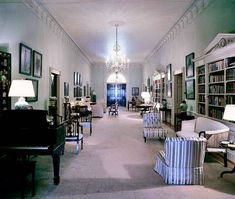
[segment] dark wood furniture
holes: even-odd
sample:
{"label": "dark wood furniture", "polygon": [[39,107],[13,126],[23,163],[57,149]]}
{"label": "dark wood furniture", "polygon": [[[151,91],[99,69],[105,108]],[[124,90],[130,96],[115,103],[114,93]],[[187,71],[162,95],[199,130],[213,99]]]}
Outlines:
{"label": "dark wood furniture", "polygon": [[53,159],[54,179],[54,184],[57,185],[60,183],[59,169],[60,167],[60,155],[64,152],[65,138],[65,122],[63,123],[52,126],[48,126],[47,120],[46,118],[47,114],[47,110],[7,110],[0,112],[1,135],[0,144],[0,154],[4,154],[10,156],[28,157],[31,155],[51,155]]}
{"label": "dark wood furniture", "polygon": [[181,124],[183,120],[190,120],[195,119],[195,117],[190,115],[178,113],[175,113],[174,123],[175,125],[175,132],[179,131],[181,128]]}
{"label": "dark wood furniture", "polygon": [[8,97],[8,93],[10,88],[11,80],[11,54],[9,53],[4,52],[0,51],[0,110],[3,110],[10,109],[11,105],[11,98]]}
{"label": "dark wood furniture", "polygon": [[116,103],[114,104],[112,104],[109,108],[109,112],[108,110],[109,116],[111,114],[117,116],[118,114],[118,104]]}
{"label": "dark wood furniture", "polygon": [[170,119],[171,117],[171,109],[169,108],[163,108],[165,107],[159,109],[162,113],[163,111],[164,117],[163,116],[164,120],[162,121],[168,124],[170,124],[172,123],[167,121],[168,116],[167,118],[168,114]]}
{"label": "dark wood furniture", "polygon": [[[220,144],[220,146],[226,148],[226,149],[235,150],[235,144],[229,144],[231,143],[225,144],[224,145],[224,141],[221,141]],[[231,173],[235,173],[235,165],[233,169],[229,171],[225,171],[221,172],[220,177],[222,178],[224,174]],[[226,156],[226,162],[227,160],[227,154]],[[227,167],[227,164],[226,165]]]}
{"label": "dark wood furniture", "polygon": [[150,110],[153,106],[153,104],[141,104],[136,106],[140,111],[140,115],[143,116],[143,114],[144,114],[150,111]]}

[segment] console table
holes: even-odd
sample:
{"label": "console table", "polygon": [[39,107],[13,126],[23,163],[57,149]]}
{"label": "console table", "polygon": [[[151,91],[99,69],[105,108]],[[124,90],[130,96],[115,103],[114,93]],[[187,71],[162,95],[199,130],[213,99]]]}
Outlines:
{"label": "console table", "polygon": [[[221,141],[220,144],[221,146],[227,148],[225,149],[235,150],[235,144],[231,144],[228,142],[227,144],[226,141]],[[220,177],[222,178],[224,174],[229,173],[235,173],[235,165],[233,169],[229,171],[225,171],[221,172]]]}

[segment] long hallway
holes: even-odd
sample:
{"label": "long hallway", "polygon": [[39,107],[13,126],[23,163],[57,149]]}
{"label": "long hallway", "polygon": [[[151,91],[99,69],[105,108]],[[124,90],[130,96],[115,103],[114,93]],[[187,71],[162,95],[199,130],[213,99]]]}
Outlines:
{"label": "long hallway", "polygon": [[[161,178],[153,169],[155,162],[155,155],[157,151],[163,148],[163,141],[155,140],[150,140],[146,143],[144,143],[142,132],[142,119],[138,112],[128,112],[124,109],[120,111],[118,116],[110,116],[106,113],[103,118],[94,118],[93,123],[93,133],[90,137],[88,130],[85,134],[84,143],[84,148],[77,156],[75,153],[75,143],[66,143],[66,148],[65,153],[61,158],[61,183],[57,186],[53,185],[53,180],[52,159],[48,156],[39,156],[35,159],[37,160],[36,171],[36,196],[33,198],[50,198],[102,199],[134,199],[179,198],[204,199],[208,198],[209,193],[211,198],[235,198],[235,181],[234,174],[226,175],[223,179],[219,178],[219,173],[226,169],[220,164],[212,160],[207,160],[205,164],[205,184],[202,186],[192,185],[194,186],[171,186],[164,184]],[[170,137],[174,135],[173,131],[168,128]],[[30,197],[30,193],[26,194]]]}

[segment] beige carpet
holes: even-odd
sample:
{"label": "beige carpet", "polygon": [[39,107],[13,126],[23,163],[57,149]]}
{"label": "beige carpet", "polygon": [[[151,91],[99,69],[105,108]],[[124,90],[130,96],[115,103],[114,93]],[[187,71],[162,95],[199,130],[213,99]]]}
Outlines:
{"label": "beige carpet", "polygon": [[[39,156],[35,159],[37,160],[36,181],[36,196],[33,198],[63,198],[86,199],[136,199],[177,198],[181,199],[188,198],[193,199],[226,198],[230,199],[235,197],[235,174],[227,174],[223,178],[219,178],[220,172],[229,168],[224,168],[222,164],[214,161],[208,156],[205,163],[205,184],[202,186],[192,185],[194,186],[171,186],[164,184],[161,178],[153,169],[155,162],[155,155],[157,151],[163,148],[163,141],[159,140],[149,140],[144,144],[142,129],[142,119],[138,112],[128,111],[124,109],[120,111],[118,116],[110,116],[106,113],[103,118],[94,118],[93,123],[93,134],[89,137],[89,131],[85,132],[84,144],[84,148],[77,156],[75,153],[75,143],[66,143],[65,153],[61,158],[61,183],[57,186],[53,185],[53,180],[52,159],[48,156]],[[18,192],[14,193],[10,193],[8,197],[16,198],[20,196]],[[170,136],[174,136],[174,132],[163,124],[163,127],[168,129]],[[26,196],[31,197],[29,191]]]}

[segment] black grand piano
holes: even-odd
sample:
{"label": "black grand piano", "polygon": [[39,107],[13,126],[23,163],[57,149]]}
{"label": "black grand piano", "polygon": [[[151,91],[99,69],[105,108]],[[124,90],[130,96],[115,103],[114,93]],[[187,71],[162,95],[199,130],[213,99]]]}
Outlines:
{"label": "black grand piano", "polygon": [[53,159],[54,179],[54,184],[58,185],[60,181],[59,171],[60,165],[60,155],[64,152],[65,138],[65,123],[54,125],[48,125],[47,118],[47,110],[5,110],[0,112],[0,126],[1,130],[0,135],[0,154],[8,156],[14,155],[15,156],[19,156],[42,155],[51,155]]}

